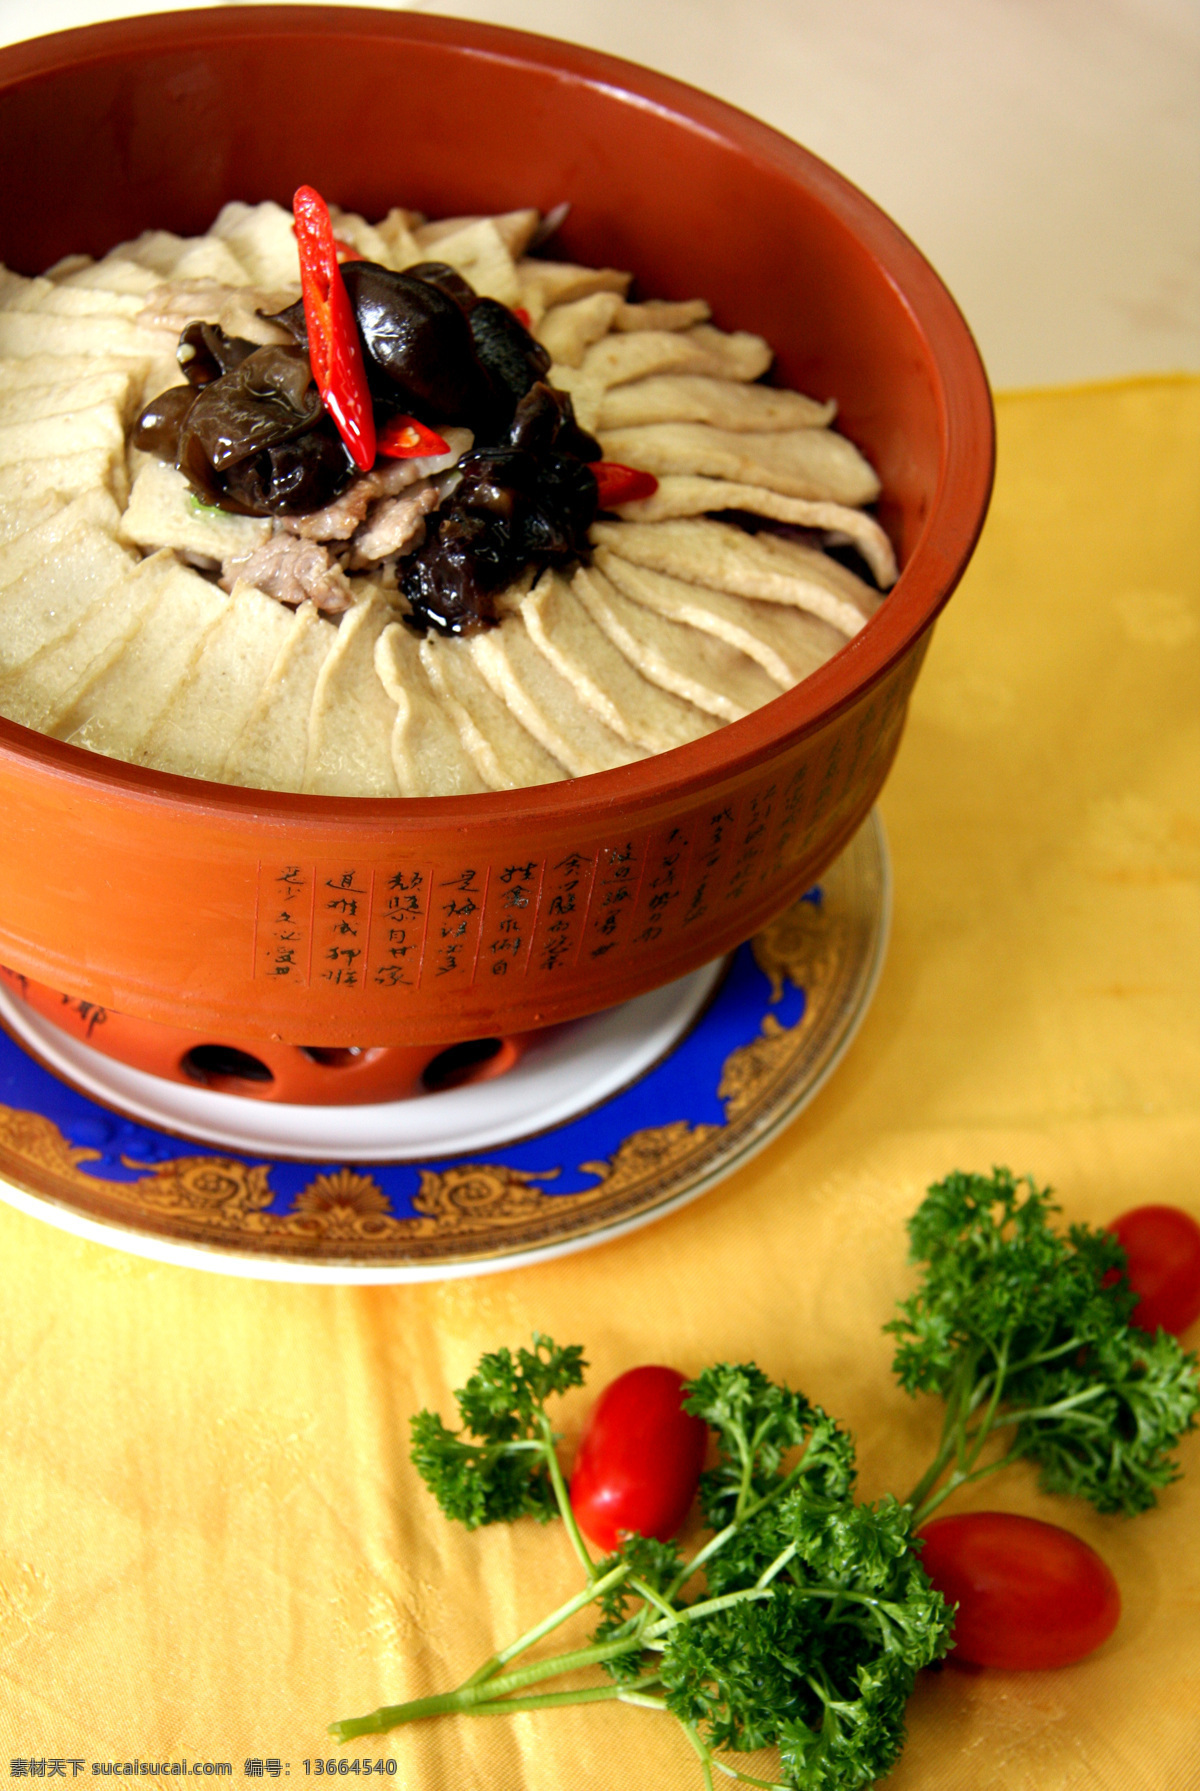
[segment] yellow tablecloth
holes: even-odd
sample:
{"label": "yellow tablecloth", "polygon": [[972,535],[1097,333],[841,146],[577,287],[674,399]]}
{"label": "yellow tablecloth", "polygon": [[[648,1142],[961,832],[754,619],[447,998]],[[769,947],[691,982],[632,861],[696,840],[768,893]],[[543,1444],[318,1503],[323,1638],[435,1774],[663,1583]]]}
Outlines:
{"label": "yellow tablecloth", "polygon": [[[467,1535],[442,1520],[407,1462],[407,1416],[423,1403],[444,1409],[481,1351],[540,1330],[586,1344],[595,1388],[632,1363],[754,1358],[840,1415],[858,1435],[863,1496],[909,1486],[930,1450],[939,1414],[896,1391],[880,1326],[908,1284],[903,1219],[946,1169],[1006,1163],[1054,1184],[1069,1217],[1099,1222],[1140,1201],[1177,1201],[1200,1215],[1200,382],[1168,379],[1002,398],[997,496],[978,557],[937,632],[884,806],[897,880],[894,937],[877,1001],[848,1059],[810,1110],[760,1158],[693,1206],[634,1236],[569,1260],[498,1276],[409,1288],[321,1290],[255,1284],[149,1263],[83,1243],[0,1207],[5,1280],[0,1345],[0,1778],[15,1760],[75,1761],[196,1760],[277,1760],[293,1781],[330,1748],[327,1721],[453,1683],[577,1584],[565,1538],[530,1523]],[[1164,1790],[1200,1786],[1200,1435],[1182,1451],[1187,1475],[1149,1516],[1124,1522],[1040,1496],[1023,1470],[985,1484],[977,1500],[1062,1520],[1102,1549],[1123,1587],[1122,1626],[1093,1660],[1060,1673],[927,1676],[917,1691],[895,1791]],[[700,1785],[695,1760],[671,1719],[608,1706],[498,1720],[441,1720],[349,1752],[398,1762],[394,1783],[414,1791],[667,1791]],[[578,1432],[587,1396],[566,1406],[565,1429]]]}

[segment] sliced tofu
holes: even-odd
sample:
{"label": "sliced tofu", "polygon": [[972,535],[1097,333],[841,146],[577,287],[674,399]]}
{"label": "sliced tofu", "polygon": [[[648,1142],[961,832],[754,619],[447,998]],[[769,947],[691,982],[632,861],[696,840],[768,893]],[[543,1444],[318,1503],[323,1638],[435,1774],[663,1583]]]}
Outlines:
{"label": "sliced tofu", "polygon": [[117,507],[124,502],[127,485],[125,457],[111,447],[25,460],[0,467],[0,504],[21,503],[49,491],[66,500],[101,490]]}
{"label": "sliced tofu", "polygon": [[400,794],[391,754],[391,741],[397,707],[374,670],[375,645],[395,613],[381,595],[374,591],[342,616],[336,640],[316,680],[308,727],[308,740],[303,789],[312,793],[360,797],[391,797]]}
{"label": "sliced tofu", "polygon": [[699,374],[658,376],[642,379],[606,391],[599,408],[598,425],[603,431],[663,422],[702,422],[736,432],[828,426],[836,413],[835,403],[822,403],[797,392]]}
{"label": "sliced tofu", "polygon": [[432,687],[454,722],[462,745],[489,789],[502,790],[560,781],[569,775],[564,767],[521,722],[485,679],[467,641],[443,640],[428,637],[419,645],[420,659]]}
{"label": "sliced tofu", "polygon": [[158,601],[174,562],[165,554],[129,565],[125,575],[108,586],[70,629],[40,651],[23,667],[20,679],[20,713],[12,709],[14,717],[46,733],[61,733],[61,723],[70,715],[81,690],[101,677],[122,651]]}
{"label": "sliced tofu", "polygon": [[397,708],[390,743],[393,767],[400,795],[410,797],[481,793],[488,788],[463,744],[448,712],[430,684],[422,665],[417,638],[402,624],[392,622],[383,630],[376,645],[375,662],[378,677]]}
{"label": "sliced tofu", "polygon": [[164,352],[163,334],[147,331],[130,319],[106,314],[91,316],[64,316],[35,311],[0,310],[0,356],[23,358],[35,355],[115,355],[139,358]]}
{"label": "sliced tofu", "polygon": [[232,604],[229,595],[171,556],[156,602],[113,661],[80,688],[69,711],[60,717],[56,729],[60,737],[106,755],[135,763],[144,762],[142,747],[162,714],[173,702],[192,669],[209,634]]}
{"label": "sliced tofu", "polygon": [[723,721],[737,720],[778,695],[778,687],[761,666],[727,643],[671,620],[626,598],[597,568],[579,568],[571,586],[607,637],[646,678]]}
{"label": "sliced tofu", "polygon": [[298,284],[300,278],[298,253],[292,213],[271,200],[253,206],[232,200],[223,207],[212,228],[212,235],[222,240],[254,284],[272,287]]}
{"label": "sliced tofu", "polygon": [[263,688],[220,773],[222,781],[258,788],[298,792],[302,789],[309,717],[316,683],[322,667],[339,635],[336,626],[322,618],[311,603],[305,603],[292,613],[292,620]]}
{"label": "sliced tofu", "polygon": [[495,693],[532,735],[575,777],[625,765],[647,756],[645,749],[621,737],[580,704],[572,688],[539,651],[519,617],[509,617],[498,627],[470,637],[468,645],[479,668]]}
{"label": "sliced tofu", "polygon": [[197,554],[221,564],[226,558],[246,557],[269,539],[274,531],[273,519],[237,515],[202,503],[191,490],[183,474],[172,465],[148,456],[134,478],[128,506],[120,520],[120,537],[147,549],[170,547]]}
{"label": "sliced tofu", "polygon": [[156,272],[114,251],[100,260],[93,262],[86,258],[70,258],[48,270],[46,276],[64,288],[92,288],[111,292],[145,295],[161,278]]}
{"label": "sliced tofu", "polygon": [[22,535],[46,522],[64,506],[66,499],[52,489],[33,494],[18,494],[8,499],[0,494],[0,550]]}
{"label": "sliced tofu", "polygon": [[855,506],[873,502],[880,492],[879,481],[871,467],[848,440],[834,431],[814,428],[744,432],[719,429],[705,423],[661,423],[601,432],[603,457],[660,475],[699,475],[766,487],[783,495]]}
{"label": "sliced tofu", "polygon": [[[0,549],[0,592],[27,573],[44,568],[50,572],[62,554],[71,552],[71,544],[80,530],[101,531],[111,538],[115,535],[120,513],[111,495],[104,490],[92,490],[51,511],[45,520],[25,531]],[[0,614],[5,614],[8,605],[0,595]],[[11,628],[12,618],[6,616],[7,625]]]}
{"label": "sliced tofu", "polygon": [[291,620],[290,612],[252,586],[239,581],[214,626],[208,631],[188,673],[144,742],[141,761],[168,772],[199,778],[217,779],[231,748],[245,726],[270,673]]}
{"label": "sliced tofu", "polygon": [[792,543],[772,543],[769,536],[752,536],[733,526],[708,519],[683,519],[655,524],[597,523],[592,527],[592,540],[625,560],[713,590],[791,605],[822,618],[848,638],[860,632],[880,600],[878,594],[836,562],[815,550],[797,549],[794,555],[775,552],[776,546],[794,547]]}
{"label": "sliced tofu", "polygon": [[638,566],[602,549],[597,554],[596,564],[624,595],[665,617],[725,641],[757,662],[782,690],[790,688],[817,669],[845,645],[848,637],[828,623],[800,609],[730,595]]}
{"label": "sliced tofu", "polygon": [[620,294],[611,292],[600,292],[551,308],[544,316],[534,332],[555,363],[576,367],[580,365],[588,348],[608,333],[622,304]]}
{"label": "sliced tofu", "polygon": [[0,423],[0,465],[11,465],[27,460],[66,455],[95,448],[106,450],[113,455],[124,454],[125,434],[123,407],[109,399],[64,413],[47,415],[29,420]]}
{"label": "sliced tofu", "polygon": [[521,304],[521,292],[513,258],[495,222],[490,218],[479,218],[439,237],[434,251],[428,251],[431,258],[454,267],[470,284],[477,294],[495,299],[508,307]]}
{"label": "sliced tofu", "polygon": [[[51,418],[68,418],[99,405],[113,404],[124,422],[128,421],[136,399],[140,394],[140,382],[135,382],[127,371],[93,371],[88,377],[59,379],[49,384],[27,384],[14,388],[0,381],[0,427],[6,428]],[[61,452],[56,445],[50,452]]]}
{"label": "sliced tofu", "polygon": [[747,332],[726,333],[702,323],[687,330],[643,330],[616,333],[595,344],[584,356],[582,370],[586,378],[607,389],[667,372],[700,374],[738,381],[753,381],[768,370],[774,355],[764,339]]}
{"label": "sliced tofu", "polygon": [[881,588],[889,588],[899,576],[892,544],[876,520],[861,510],[834,503],[788,497],[761,487],[719,479],[669,474],[659,480],[658,489],[649,497],[615,507],[618,515],[626,521],[653,522],[726,510],[738,510],[793,525],[842,535],[855,546]]}
{"label": "sliced tofu", "polygon": [[581,702],[620,737],[655,752],[671,749],[703,735],[718,725],[714,718],[646,679],[593,620],[583,603],[559,574],[544,575],[519,605],[522,617],[534,643],[572,688]]}
{"label": "sliced tofu", "polygon": [[[0,709],[16,720],[32,712],[19,693],[26,666],[42,651],[74,631],[95,602],[106,598],[114,586],[127,577],[136,561],[104,529],[82,522],[71,533],[62,535],[50,556],[6,582],[0,592]],[[54,527],[49,524],[22,537],[17,547]]]}
{"label": "sliced tofu", "polygon": [[77,286],[61,284],[43,276],[29,281],[0,298],[0,309],[7,311],[26,311],[68,317],[109,316],[128,319],[136,316],[143,303],[138,294],[117,292],[93,286]]}
{"label": "sliced tofu", "polygon": [[631,273],[609,268],[590,268],[580,265],[530,258],[519,260],[516,269],[520,303],[536,326],[548,308],[584,297],[597,292],[608,291],[623,296],[631,285]]}

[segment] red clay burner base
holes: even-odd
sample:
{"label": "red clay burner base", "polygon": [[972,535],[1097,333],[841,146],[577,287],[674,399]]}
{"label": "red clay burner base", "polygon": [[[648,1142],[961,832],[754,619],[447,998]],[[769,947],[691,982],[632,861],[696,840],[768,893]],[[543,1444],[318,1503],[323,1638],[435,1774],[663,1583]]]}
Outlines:
{"label": "red clay burner base", "polygon": [[303,1047],[223,1036],[218,1039],[180,1027],[129,1017],[71,997],[0,966],[0,979],[37,1014],[73,1038],[126,1065],[172,1081],[257,1100],[306,1105],[357,1105],[415,1098],[497,1078],[516,1066],[532,1034],[471,1040],[449,1045],[357,1047]]}

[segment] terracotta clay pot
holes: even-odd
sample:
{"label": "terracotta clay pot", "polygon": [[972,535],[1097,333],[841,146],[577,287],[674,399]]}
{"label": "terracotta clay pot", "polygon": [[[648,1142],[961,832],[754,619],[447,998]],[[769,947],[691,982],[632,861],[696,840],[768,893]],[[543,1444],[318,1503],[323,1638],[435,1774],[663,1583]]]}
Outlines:
{"label": "terracotta clay pot", "polygon": [[819,876],[869,811],[893,758],[931,625],[959,579],[983,521],[992,475],[992,421],[986,381],[967,328],[935,274],[901,233],[863,196],[805,151],[730,107],[648,71],[581,49],[471,23],[404,13],[268,6],[146,17],[47,38],[0,51],[0,257],[27,274],[74,250],[99,254],[150,225],[198,234],[229,198],[288,201],[302,181],[373,218],[399,202],[434,215],[573,203],[556,254],[634,270],[645,294],[709,299],[718,325],[762,332],[776,348],[780,381],[839,402],[840,427],[869,456],[884,482],[880,511],[905,571],[864,633],[794,691],[698,742],[623,769],[516,793],[405,802],[289,796],[214,785],[129,767],[0,722],[0,961],[71,995],[152,1021],[310,1046],[405,1044],[505,1035],[599,1009],[682,974],[743,940]]}

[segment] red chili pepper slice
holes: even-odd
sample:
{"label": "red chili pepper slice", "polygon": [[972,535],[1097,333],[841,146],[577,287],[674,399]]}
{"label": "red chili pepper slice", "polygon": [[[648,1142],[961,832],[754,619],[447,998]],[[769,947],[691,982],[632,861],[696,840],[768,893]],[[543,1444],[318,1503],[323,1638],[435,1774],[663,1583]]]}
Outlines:
{"label": "red chili pepper slice", "polygon": [[379,453],[389,458],[419,458],[444,454],[449,451],[449,444],[433,429],[408,416],[395,416],[382,426],[377,436],[377,448]]}
{"label": "red chili pepper slice", "polygon": [[617,463],[602,461],[590,463],[590,470],[596,479],[598,490],[598,504],[601,509],[610,509],[622,504],[650,497],[658,490],[658,479],[652,474]]}
{"label": "red chili pepper slice", "polygon": [[304,185],[295,192],[293,204],[311,366],[321,397],[356,465],[367,471],[375,464],[376,429],[355,317],[338,264],[337,248],[326,203],[314,189]]}

